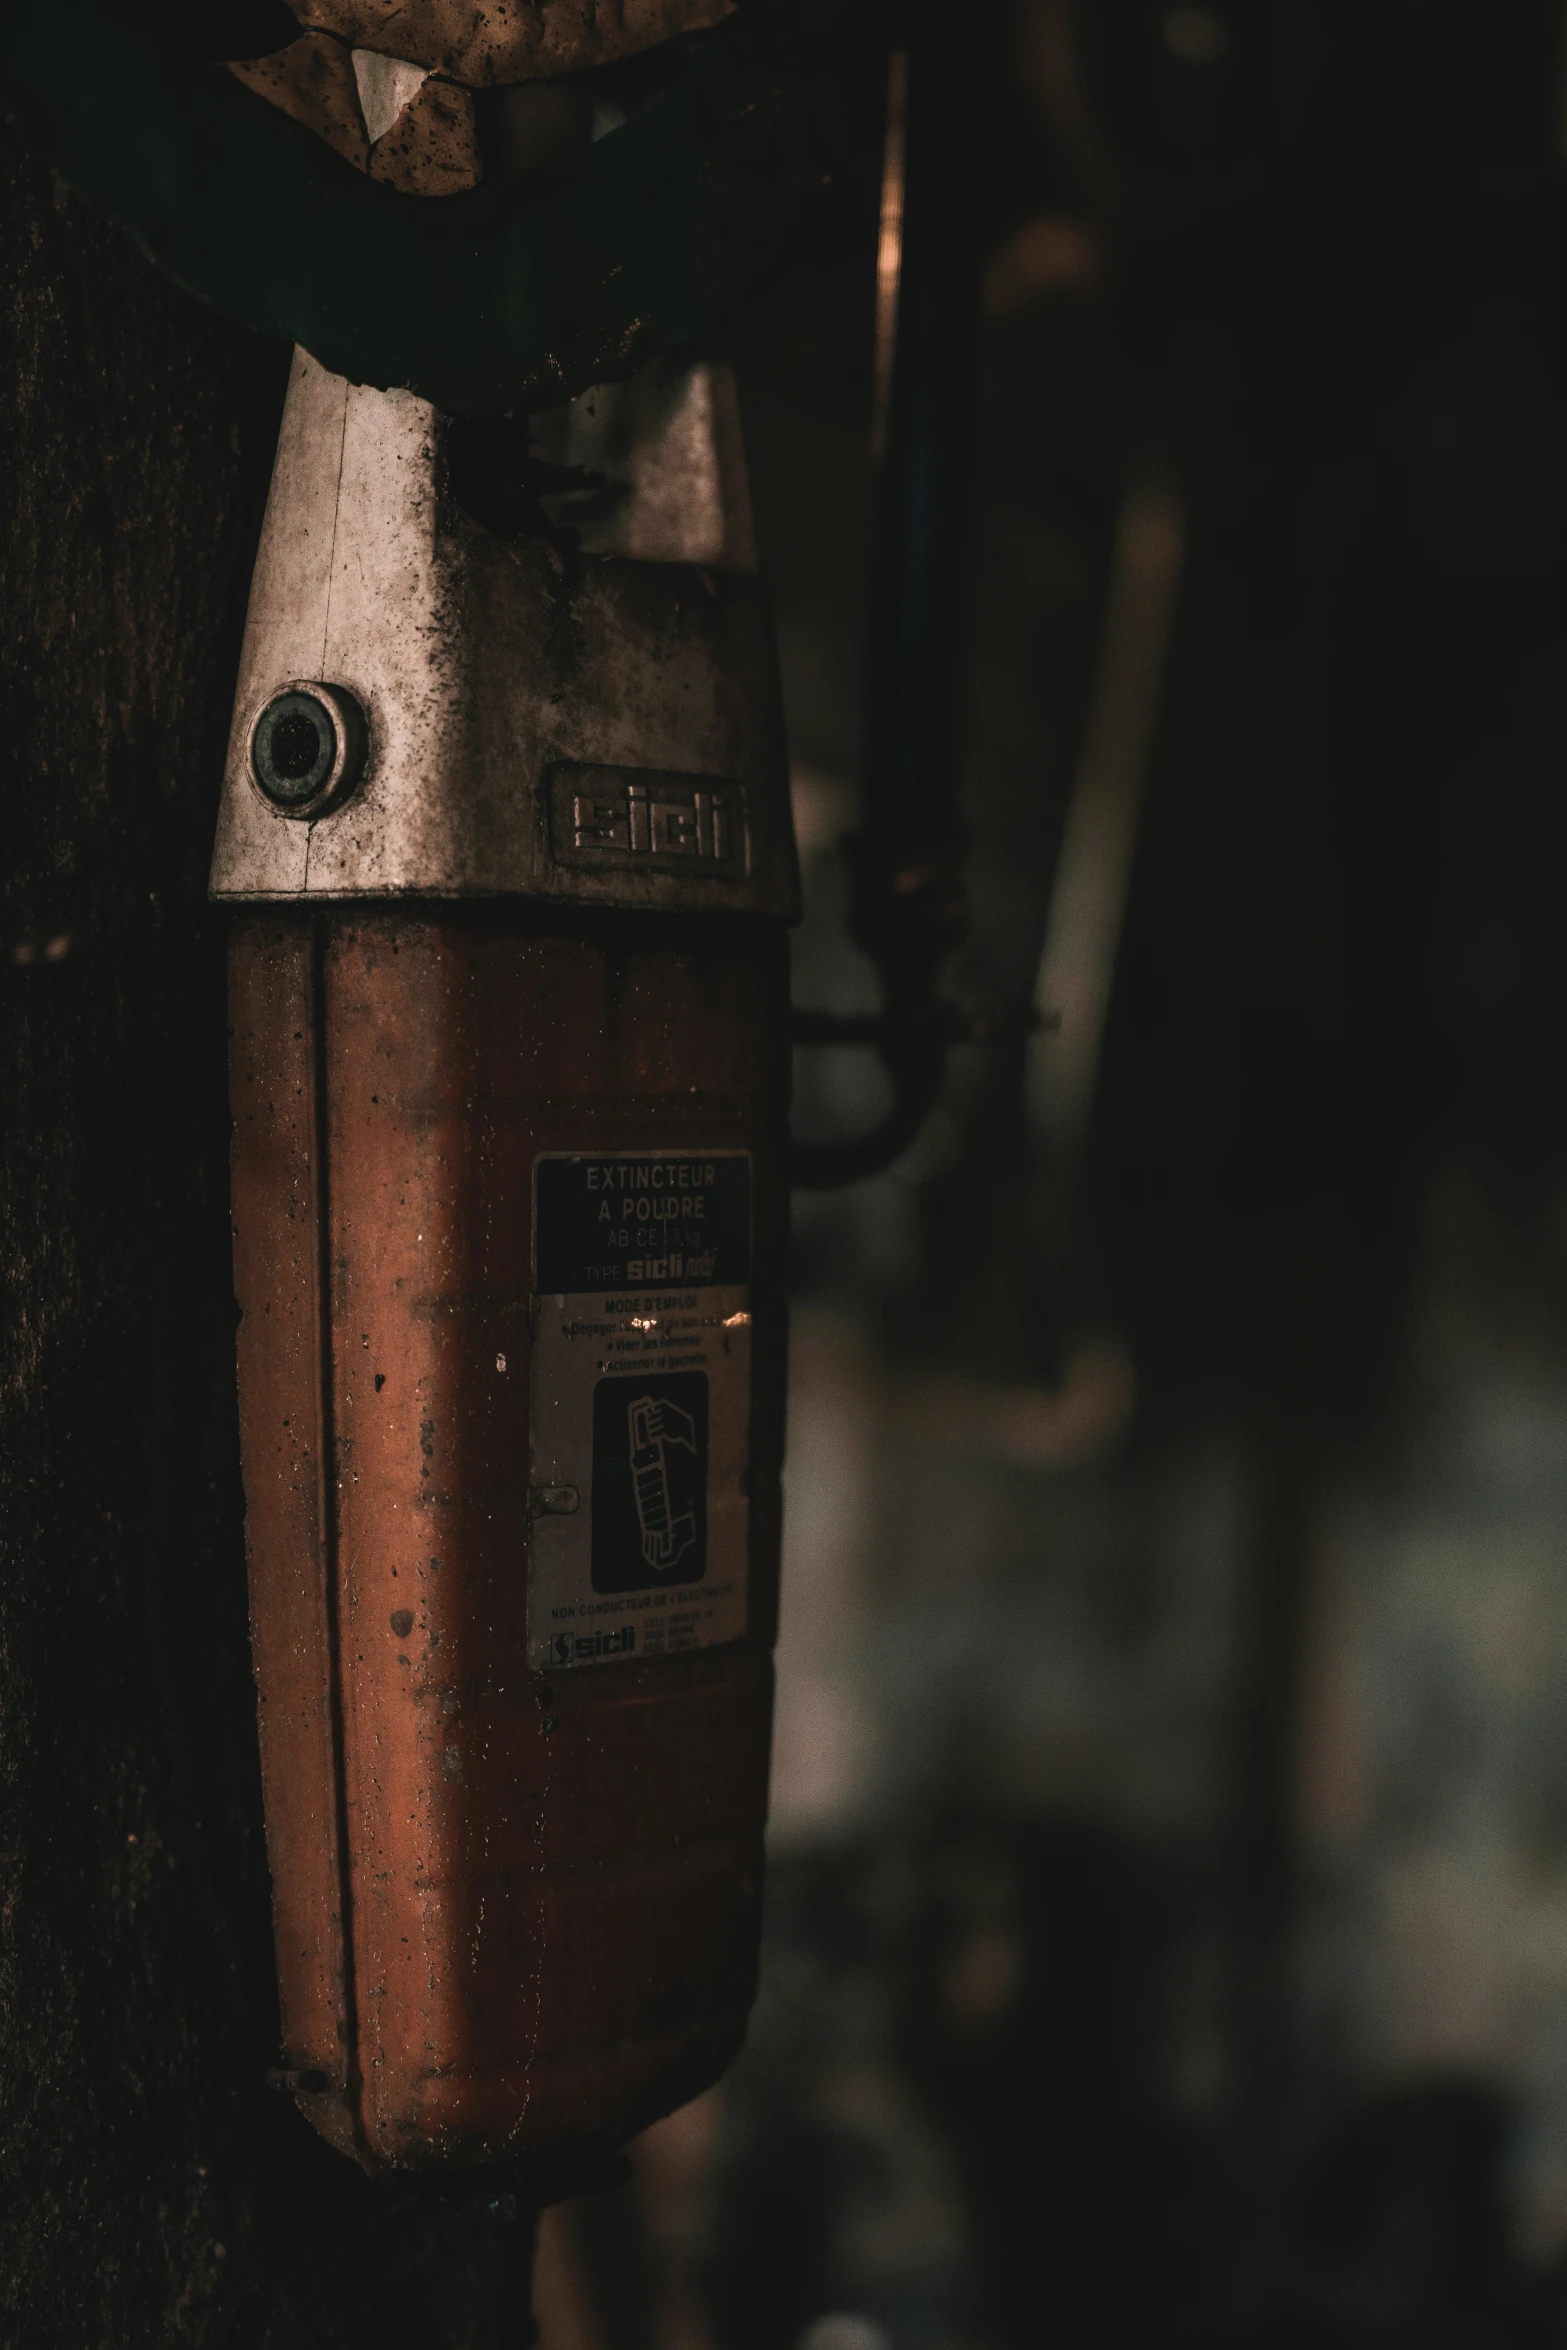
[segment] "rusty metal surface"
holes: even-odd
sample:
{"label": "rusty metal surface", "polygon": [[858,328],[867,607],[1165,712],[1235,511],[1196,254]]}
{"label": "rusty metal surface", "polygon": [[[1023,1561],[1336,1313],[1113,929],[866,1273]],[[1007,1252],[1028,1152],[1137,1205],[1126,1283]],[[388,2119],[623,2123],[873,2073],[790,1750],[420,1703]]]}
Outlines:
{"label": "rusty metal surface", "polygon": [[264,1803],[278,1893],[276,1947],[285,2068],[322,2072],[332,2092],[317,2102],[321,2127],[346,2151],[353,2149],[346,2108],[349,2013],[341,1923],[340,1757],[334,1698],[334,1592],[327,1462],[331,1445],[323,1367],[323,1278],[314,942],[306,926],[259,941],[236,931],[230,958],[232,1193],[235,1295],[249,1302],[236,1338],[243,1418],[246,1530]]}
{"label": "rusty metal surface", "polygon": [[307,32],[286,48],[261,58],[231,62],[228,70],[247,87],[299,121],[360,170],[368,170],[370,148],[349,48],[321,32]]}
{"label": "rusty metal surface", "polygon": [[[368,167],[371,176],[414,196],[433,197],[449,196],[475,184],[481,175],[479,142],[472,94],[443,78],[431,77],[398,109],[387,128],[377,136],[366,118],[372,136]],[[362,65],[356,71],[363,111],[365,73]]]}
{"label": "rusty metal surface", "polygon": [[[538,534],[504,541],[474,523],[449,492],[445,424],[425,402],[348,385],[303,355],[296,362],[252,596],[211,880],[216,898],[510,895],[634,907],[794,914],[798,898],[770,618],[751,560],[749,512],[728,379],[716,367],[688,371],[688,383],[634,394],[625,489],[591,554],[565,555]],[[738,871],[693,853],[681,871],[557,856],[548,815],[548,770],[561,761],[675,773],[738,786],[745,813],[745,857]],[[258,715],[285,682],[314,678],[349,689],[369,716],[366,780],[345,804],[308,825],[278,813],[257,791],[249,750]]]}
{"label": "rusty metal surface", "polygon": [[408,59],[475,85],[515,82],[602,66],[675,36],[715,25],[731,12],[732,0],[292,0],[298,20],[361,47]]}
{"label": "rusty metal surface", "polygon": [[481,171],[473,96],[469,90],[400,60],[352,48],[331,34],[308,30],[286,47],[257,59],[230,62],[229,70],[237,79],[312,131],[357,168],[409,194],[428,197],[453,194],[477,184]]}
{"label": "rusty metal surface", "polygon": [[[472,2161],[628,2131],[713,2078],[739,2041],[754,1975],[776,1598],[783,1355],[783,938],[768,924],[641,922],[522,909],[367,909],[239,916],[233,950],[236,1248],[243,1450],[286,2061],[329,2082],[301,2099],[321,2127],[374,2168]],[[533,1675],[526,1665],[531,1177],[539,1150],[749,1148],[756,1157],[751,1612],[744,1642],[693,1656]],[[318,1317],[321,1264],[329,1267],[330,1313]]]}

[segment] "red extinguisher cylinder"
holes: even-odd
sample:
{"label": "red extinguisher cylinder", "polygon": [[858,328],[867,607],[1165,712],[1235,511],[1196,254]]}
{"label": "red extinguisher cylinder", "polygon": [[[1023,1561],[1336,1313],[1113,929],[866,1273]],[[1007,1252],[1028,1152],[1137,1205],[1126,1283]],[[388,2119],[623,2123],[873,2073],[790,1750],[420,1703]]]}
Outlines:
{"label": "red extinguisher cylinder", "polygon": [[212,896],[231,911],[233,1198],[240,1436],[285,2080],[322,2133],[372,2171],[586,2158],[699,2091],[738,2047],[755,1983],[780,1525],[788,1060],[786,932],[799,898],[770,616],[754,561],[732,382],[712,359],[662,363],[552,420],[593,495],[513,536],[475,510],[455,428],[425,402],[348,383],[301,353],[293,371],[252,591],[214,852]]}
{"label": "red extinguisher cylinder", "polygon": [[[474,2162],[617,2139],[706,2086],[738,2047],[755,1981],[777,1584],[784,1375],[786,967],[777,924],[507,906],[361,905],[240,911],[231,932],[233,1190],[243,1473],[285,2067],[317,2126],[372,2170]],[[578,1293],[546,1288],[602,1230],[614,1286],[583,1316]]]}

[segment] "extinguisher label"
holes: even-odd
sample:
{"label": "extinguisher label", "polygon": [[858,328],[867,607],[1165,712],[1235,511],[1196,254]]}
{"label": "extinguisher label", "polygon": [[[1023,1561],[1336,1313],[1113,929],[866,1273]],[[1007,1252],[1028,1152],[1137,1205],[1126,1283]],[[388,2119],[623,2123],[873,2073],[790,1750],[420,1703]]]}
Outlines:
{"label": "extinguisher label", "polygon": [[744,1152],[698,1152],[546,1154],[535,1163],[535,1312],[531,1391],[529,1659],[539,1669],[687,1652],[742,1637],[746,1623],[751,1369],[751,1163]]}

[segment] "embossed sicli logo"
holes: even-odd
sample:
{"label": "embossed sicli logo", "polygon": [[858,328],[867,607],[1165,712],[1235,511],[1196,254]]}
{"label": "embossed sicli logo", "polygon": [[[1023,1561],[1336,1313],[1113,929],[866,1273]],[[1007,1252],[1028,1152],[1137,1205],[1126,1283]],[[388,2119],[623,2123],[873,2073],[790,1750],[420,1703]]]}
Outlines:
{"label": "embossed sicli logo", "polygon": [[561,762],[549,770],[552,849],[557,863],[683,875],[689,879],[745,878],[748,862],[744,787],[729,779]]}

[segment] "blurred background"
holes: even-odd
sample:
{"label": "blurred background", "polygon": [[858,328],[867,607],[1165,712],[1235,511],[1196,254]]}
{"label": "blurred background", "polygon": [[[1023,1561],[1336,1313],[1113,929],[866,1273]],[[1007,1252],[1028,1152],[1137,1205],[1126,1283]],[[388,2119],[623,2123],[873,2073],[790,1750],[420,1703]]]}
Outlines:
{"label": "blurred background", "polygon": [[[971,482],[961,739],[970,926],[945,985],[982,1034],[951,1052],[938,1109],[890,1172],[797,1201],[791,1416],[767,1953],[751,2045],[725,2084],[638,2143],[626,2185],[546,2217],[537,2296],[545,2350],[988,2350],[1042,2341],[1484,2343],[1567,2339],[1567,17],[1559,0],[1001,0],[942,12],[975,248],[975,421],[952,458]],[[864,89],[854,154],[797,261],[736,323],[736,354],[761,544],[778,614],[808,912],[794,949],[796,1003],[846,1014],[875,1006],[876,978],[849,939],[842,836],[858,817],[873,497],[874,316],[886,90]],[[885,1105],[869,1051],[814,1047],[796,1056],[796,1127],[816,1139],[864,1129]]]}

